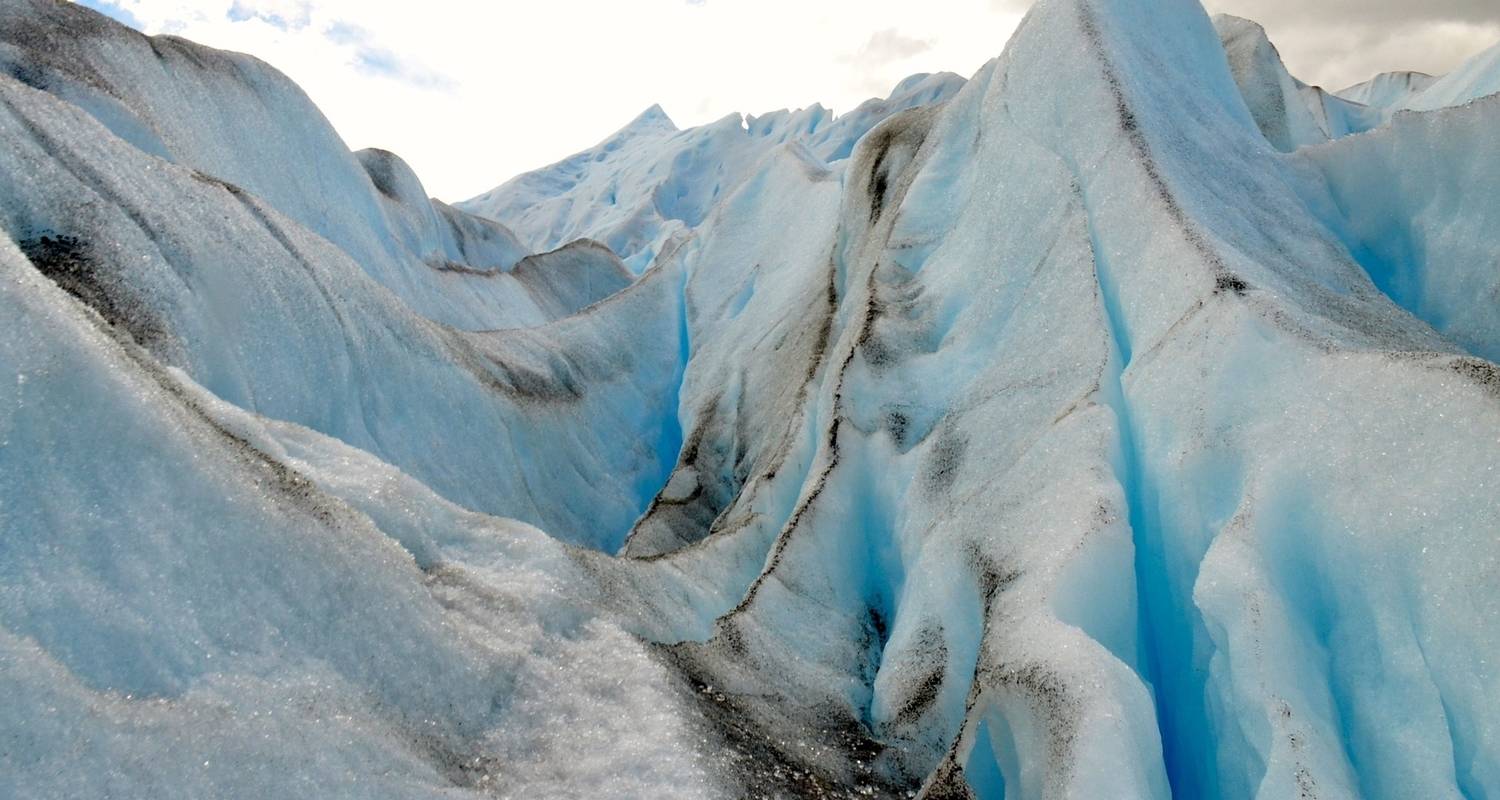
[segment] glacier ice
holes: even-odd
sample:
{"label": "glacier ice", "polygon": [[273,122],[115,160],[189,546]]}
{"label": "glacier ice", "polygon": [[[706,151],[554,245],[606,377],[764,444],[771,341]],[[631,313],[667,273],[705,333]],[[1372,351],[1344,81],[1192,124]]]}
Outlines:
{"label": "glacier ice", "polygon": [[1400,71],[1381,74],[1337,92],[1337,96],[1380,112],[1385,119],[1403,110],[1433,110],[1461,105],[1500,92],[1500,43],[1470,58],[1447,75],[1435,76],[1415,71]]}
{"label": "glacier ice", "polygon": [[826,161],[847,159],[857,141],[885,117],[908,108],[942,102],[964,82],[952,73],[914,75],[900,83],[885,100],[871,100],[838,118],[821,106],[756,115],[733,114],[709,125],[680,132],[659,106],[653,106],[596,146],[547,167],[515,177],[497,188],[460,204],[460,208],[488,218],[506,220],[530,246],[545,250],[577,238],[598,239],[619,254],[638,273],[676,240],[699,226],[717,202],[748,178],[768,150],[796,141]]}
{"label": "glacier ice", "polygon": [[1245,102],[1266,139],[1279,150],[1290,151],[1303,145],[1321,142],[1368,130],[1384,121],[1381,110],[1328,92],[1320,87],[1307,85],[1290,74],[1263,28],[1253,21],[1222,14],[1214,18],[1233,75]]}
{"label": "glacier ice", "polygon": [[1397,71],[1380,74],[1372,78],[1341,90],[1336,94],[1346,99],[1373,108],[1383,110],[1393,109],[1408,97],[1427,88],[1438,79],[1430,74],[1414,71]]}
{"label": "glacier ice", "polygon": [[1402,108],[1412,110],[1431,110],[1460,105],[1500,92],[1500,45],[1496,45],[1469,59],[1454,70],[1438,79],[1415,96],[1404,102]]}
{"label": "glacier ice", "polygon": [[1500,216],[1494,50],[1442,78],[1391,74],[1334,95],[1293,78],[1260,27],[1180,0],[1040,0],[996,59],[971,76],[922,75],[839,117],[819,106],[678,129],[655,107],[592,149],[454,206],[430,198],[402,159],[383,150],[349,151],[298,87],[261,62],[168,37],[145,37],[59,0],[0,0],[0,696],[0,797],[365,797],[1480,798],[1500,794]]}

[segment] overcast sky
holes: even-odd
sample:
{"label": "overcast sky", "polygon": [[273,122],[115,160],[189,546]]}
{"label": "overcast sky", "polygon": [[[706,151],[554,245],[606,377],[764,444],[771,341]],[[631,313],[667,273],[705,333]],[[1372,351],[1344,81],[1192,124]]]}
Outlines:
{"label": "overcast sky", "polygon": [[[306,90],[353,148],[377,146],[397,152],[414,166],[430,193],[452,202],[480,193],[516,173],[549,163],[596,142],[653,103],[660,103],[680,127],[701,124],[736,111],[756,112],[821,103],[841,113],[914,72],[949,70],[967,76],[1000,51],[1028,5],[1024,0],[519,0],[394,2],[367,0],[82,0],[147,33],[170,33],[258,56],[290,75]],[[1411,68],[1439,74],[1500,39],[1500,0],[1210,0],[1209,9],[1248,16],[1264,23],[1295,75],[1337,89],[1383,70]]]}

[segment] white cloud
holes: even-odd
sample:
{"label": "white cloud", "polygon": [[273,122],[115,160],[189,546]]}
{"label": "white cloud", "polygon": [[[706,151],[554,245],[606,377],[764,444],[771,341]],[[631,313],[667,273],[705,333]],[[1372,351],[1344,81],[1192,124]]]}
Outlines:
{"label": "white cloud", "polygon": [[842,55],[838,60],[853,67],[866,78],[859,86],[868,93],[878,94],[890,88],[886,75],[893,68],[933,49],[932,41],[907,36],[893,28],[876,31],[858,51]]}

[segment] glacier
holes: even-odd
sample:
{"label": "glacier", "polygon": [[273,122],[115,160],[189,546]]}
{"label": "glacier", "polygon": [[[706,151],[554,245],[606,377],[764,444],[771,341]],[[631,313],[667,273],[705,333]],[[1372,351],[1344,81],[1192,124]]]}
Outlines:
{"label": "glacier", "polygon": [[1416,72],[1386,73],[1337,92],[1339,96],[1390,114],[1402,110],[1431,110],[1462,105],[1500,91],[1500,43],[1474,56],[1446,75],[1434,76]]}
{"label": "glacier", "polygon": [[1394,72],[1334,93],[1296,79],[1257,23],[1207,13],[1193,0],[1039,0],[997,57],[972,76],[918,75],[851,111],[784,110],[680,130],[655,106],[593,148],[453,205],[432,199],[399,155],[349,149],[298,86],[263,62],[168,36],[148,37],[62,0],[0,0],[0,697],[0,797],[345,797],[1480,798],[1500,796],[1500,142],[1500,49],[1484,51],[1446,77]]}

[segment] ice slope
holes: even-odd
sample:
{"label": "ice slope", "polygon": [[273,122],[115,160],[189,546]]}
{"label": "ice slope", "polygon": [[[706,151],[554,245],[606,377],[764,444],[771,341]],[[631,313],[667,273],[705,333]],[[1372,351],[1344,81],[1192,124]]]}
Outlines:
{"label": "ice slope", "polygon": [[1416,72],[1385,73],[1370,80],[1347,88],[1336,93],[1346,99],[1380,109],[1388,116],[1400,110],[1415,110],[1426,111],[1462,105],[1500,91],[1500,45],[1496,45],[1472,57],[1448,74],[1436,77]]}
{"label": "ice slope", "polygon": [[[841,190],[839,177],[798,143],[779,146],[762,161],[754,175],[718,208],[702,233],[677,251],[674,257],[691,274],[685,288],[686,321],[692,346],[692,369],[687,371],[679,396],[680,414],[687,436],[674,474],[633,529],[625,552],[640,556],[672,551],[750,514],[764,493],[785,495],[774,500],[778,519],[787,515],[796,488],[770,488],[771,476],[784,472],[780,484],[806,473],[813,445],[806,406],[832,331],[835,298],[832,252]],[[766,230],[782,231],[781,237],[764,236]]]}
{"label": "ice slope", "polygon": [[1401,108],[1413,110],[1430,110],[1459,105],[1500,92],[1500,43],[1469,59],[1453,71],[1439,78],[1403,103]]}
{"label": "ice slope", "polygon": [[[1296,154],[1310,165],[1298,169],[1313,174],[1299,189],[1307,205],[1330,226],[1382,291],[1401,306],[1470,352],[1494,361],[1500,355],[1500,275],[1487,231],[1500,228],[1500,209],[1481,187],[1495,179],[1494,164],[1500,148],[1489,133],[1500,117],[1485,88],[1495,49],[1479,54],[1449,76],[1437,78],[1416,73],[1387,73],[1343,92],[1352,100],[1369,100],[1371,105],[1351,113],[1325,113],[1348,103],[1302,84],[1288,74],[1259,24],[1227,15],[1213,18],[1243,98],[1267,140],[1287,153],[1314,144]],[[1355,124],[1330,127],[1325,123],[1339,117]],[[1321,102],[1325,111],[1320,121],[1316,110]],[[1397,113],[1422,108],[1431,113]]]}
{"label": "ice slope", "polygon": [[1343,89],[1335,94],[1348,100],[1382,110],[1395,109],[1409,97],[1431,86],[1438,78],[1429,74],[1413,71],[1398,71],[1379,74],[1368,80]]}
{"label": "ice slope", "polygon": [[772,148],[791,142],[801,143],[825,162],[847,158],[855,142],[880,120],[905,108],[938,102],[952,94],[964,81],[952,73],[913,75],[898,85],[886,100],[870,100],[838,118],[820,106],[753,116],[731,115],[708,125],[679,132],[659,106],[654,106],[596,146],[547,167],[515,177],[491,191],[460,204],[465,211],[506,222],[533,249],[544,250],[581,237],[598,240],[619,254],[634,272],[640,272],[673,241],[699,226],[714,205],[747,178],[749,172]]}
{"label": "ice slope", "polygon": [[515,265],[512,275],[531,292],[539,309],[549,318],[558,319],[578,312],[627,288],[635,277],[609,248],[593,240],[579,239],[548,252],[527,256]]}
{"label": "ice slope", "polygon": [[[216,396],[250,411],[308,426],[378,455],[465,506],[537,523],[561,539],[614,549],[653,492],[676,449],[674,388],[680,371],[679,279],[663,271],[581,315],[531,329],[469,334],[427,320],[373,280],[341,249],[308,231],[241,187],[155,158],[111,135],[90,116],[55,97],[0,75],[0,127],[9,146],[0,158],[0,226],[41,270],[123,329],[164,363],[181,368]],[[528,258],[508,279],[531,297],[542,318],[576,309],[628,280],[616,259],[592,244]],[[554,491],[578,498],[568,505],[546,501]]]}
{"label": "ice slope", "polygon": [[698,719],[674,679],[637,640],[594,612],[587,581],[557,542],[528,526],[464,511],[374,457],[294,425],[259,419],[209,395],[179,372],[164,368],[123,332],[52,284],[7,240],[0,243],[0,363],[9,379],[0,403],[0,691],[7,699],[0,709],[0,794],[9,797],[601,797],[721,797],[696,754]]}
{"label": "ice slope", "polygon": [[391,154],[373,151],[351,154],[326,119],[294,83],[267,65],[248,56],[218,51],[170,36],[147,37],[76,5],[50,0],[9,0],[0,7],[0,67],[12,78],[52,93],[91,114],[118,136],[145,152],[243,187],[292,220],[343,249],[364,270],[424,317],[466,329],[529,326],[548,320],[529,293],[501,275],[528,252],[503,225],[475,218],[430,200],[410,169]]}
{"label": "ice slope", "polygon": [[[579,187],[663,157],[666,142],[704,144],[705,163],[740,157],[732,184],[686,169],[670,194],[701,218],[643,222],[653,265],[626,290],[540,328],[456,332],[415,314],[336,247],[248,191],[144,155],[63,98],[0,77],[1,211],[0,358],[16,387],[0,394],[0,688],[25,700],[0,711],[0,793],[25,795],[372,796],[1107,798],[1482,797],[1500,794],[1500,485],[1500,370],[1485,358],[1496,330],[1484,290],[1493,275],[1493,104],[1399,115],[1389,127],[1283,152],[1266,133],[1264,60],[1239,58],[1193,0],[1040,0],[999,57],[943,99],[871,118],[849,157],[830,161],[798,133],[752,149],[740,124],[676,133],[649,117],[610,147],[513,185],[558,198],[555,221],[609,219],[620,208],[655,209],[661,176],[626,183],[602,210]],[[612,263],[595,244],[553,252],[547,290],[559,298]],[[416,196],[381,153],[364,154],[394,198]],[[806,131],[787,116],[764,131]]]}
{"label": "ice slope", "polygon": [[1258,125],[1269,141],[1280,150],[1291,151],[1302,145],[1318,143],[1371,129],[1384,121],[1380,111],[1303,83],[1288,72],[1277,51],[1259,23],[1220,13],[1213,18],[1236,82]]}

